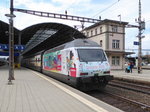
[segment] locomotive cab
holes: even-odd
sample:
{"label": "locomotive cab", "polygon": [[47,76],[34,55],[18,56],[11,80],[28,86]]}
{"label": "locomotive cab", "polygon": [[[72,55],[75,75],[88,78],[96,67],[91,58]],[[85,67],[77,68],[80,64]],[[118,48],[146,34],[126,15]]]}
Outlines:
{"label": "locomotive cab", "polygon": [[106,55],[102,48],[96,43],[92,41],[85,39],[78,39],[66,45],[66,49],[65,52],[66,52],[65,56],[67,56],[67,69],[69,78],[69,83],[72,83],[72,85],[76,85],[76,87],[87,90],[90,89],[102,89],[107,85],[108,81],[112,80],[113,78],[110,74],[110,66]]}
{"label": "locomotive cab", "polygon": [[76,54],[73,59],[75,59],[71,61],[75,63],[71,63],[77,68],[71,68],[70,71],[71,77],[74,72],[74,75],[76,70],[76,78],[78,83],[77,87],[83,89],[87,90],[92,89],[103,89],[109,81],[113,79],[112,75],[111,77],[110,74],[110,65],[109,65],[107,57],[104,51],[99,47],[77,47],[79,48],[75,48],[75,50],[74,54]]}

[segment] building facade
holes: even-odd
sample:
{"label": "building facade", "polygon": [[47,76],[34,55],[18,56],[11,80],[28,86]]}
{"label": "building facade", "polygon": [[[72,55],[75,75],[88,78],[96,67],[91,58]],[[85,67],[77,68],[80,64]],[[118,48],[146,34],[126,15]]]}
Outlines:
{"label": "building facade", "polygon": [[84,35],[86,35],[89,39],[94,41],[98,43],[105,51],[108,57],[110,65],[111,65],[111,69],[124,69],[125,58],[124,58],[127,53],[125,51],[125,25],[129,24],[127,22],[123,22],[119,21],[104,19],[106,20],[102,20],[102,21],[91,26],[86,28],[82,31]]}

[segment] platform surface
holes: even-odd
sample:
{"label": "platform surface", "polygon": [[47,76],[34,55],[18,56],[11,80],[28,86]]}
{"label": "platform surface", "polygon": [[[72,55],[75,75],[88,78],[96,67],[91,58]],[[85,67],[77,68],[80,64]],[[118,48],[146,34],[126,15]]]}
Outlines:
{"label": "platform surface", "polygon": [[42,73],[35,72],[28,69],[23,68],[19,69],[15,69],[15,80],[11,81],[14,83],[12,85],[8,85],[8,67],[6,68],[0,67],[0,112],[122,112],[122,111],[103,102],[71,87],[65,84],[60,82],[41,74]]}
{"label": "platform surface", "polygon": [[125,70],[111,70],[111,75],[112,75],[117,78],[121,78],[130,79],[135,81],[139,81],[146,82],[150,83],[150,70],[145,70],[144,68],[140,74],[139,74],[137,70],[138,69],[134,69],[133,68],[132,73],[126,73]]}

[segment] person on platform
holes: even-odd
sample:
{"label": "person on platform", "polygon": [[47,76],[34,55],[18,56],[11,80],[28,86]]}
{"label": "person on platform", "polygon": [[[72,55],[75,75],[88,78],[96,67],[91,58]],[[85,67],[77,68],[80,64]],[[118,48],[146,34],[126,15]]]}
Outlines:
{"label": "person on platform", "polygon": [[132,74],[132,70],[134,66],[132,61],[130,64],[130,71]]}
{"label": "person on platform", "polygon": [[125,72],[129,73],[130,71],[130,62],[126,68]]}

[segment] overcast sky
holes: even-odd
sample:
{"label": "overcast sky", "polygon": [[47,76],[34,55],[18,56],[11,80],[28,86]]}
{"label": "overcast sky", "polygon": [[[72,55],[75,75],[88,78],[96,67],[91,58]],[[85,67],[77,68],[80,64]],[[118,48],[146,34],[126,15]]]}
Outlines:
{"label": "overcast sky", "polygon": [[[87,17],[98,19],[100,15],[102,19],[106,19],[119,20],[118,14],[119,15],[121,15],[121,20],[127,22],[130,24],[138,25],[135,21],[136,18],[138,18],[138,4],[139,0],[14,0],[14,6],[15,8],[19,8],[31,10],[42,11],[56,13],[60,13],[65,14],[65,10],[67,10],[68,14],[71,15]],[[81,25],[81,23],[79,22],[73,21],[69,21],[57,19],[39,17],[31,15],[25,14],[19,12],[15,12],[16,17],[14,20],[14,26],[19,29],[23,29],[30,26],[34,24],[46,22],[57,22],[65,24],[72,26],[77,25]],[[145,20],[146,24],[146,29],[144,32],[145,37],[142,41],[142,48],[146,49],[150,49],[150,0],[141,0],[142,6],[142,20]],[[134,48],[135,50],[138,46],[133,45],[133,41],[137,41],[138,29],[136,28],[126,28],[126,49]],[[9,13],[9,0],[0,0],[0,20],[1,20],[8,23],[8,19],[4,15]],[[85,24],[86,27],[90,24]]]}

